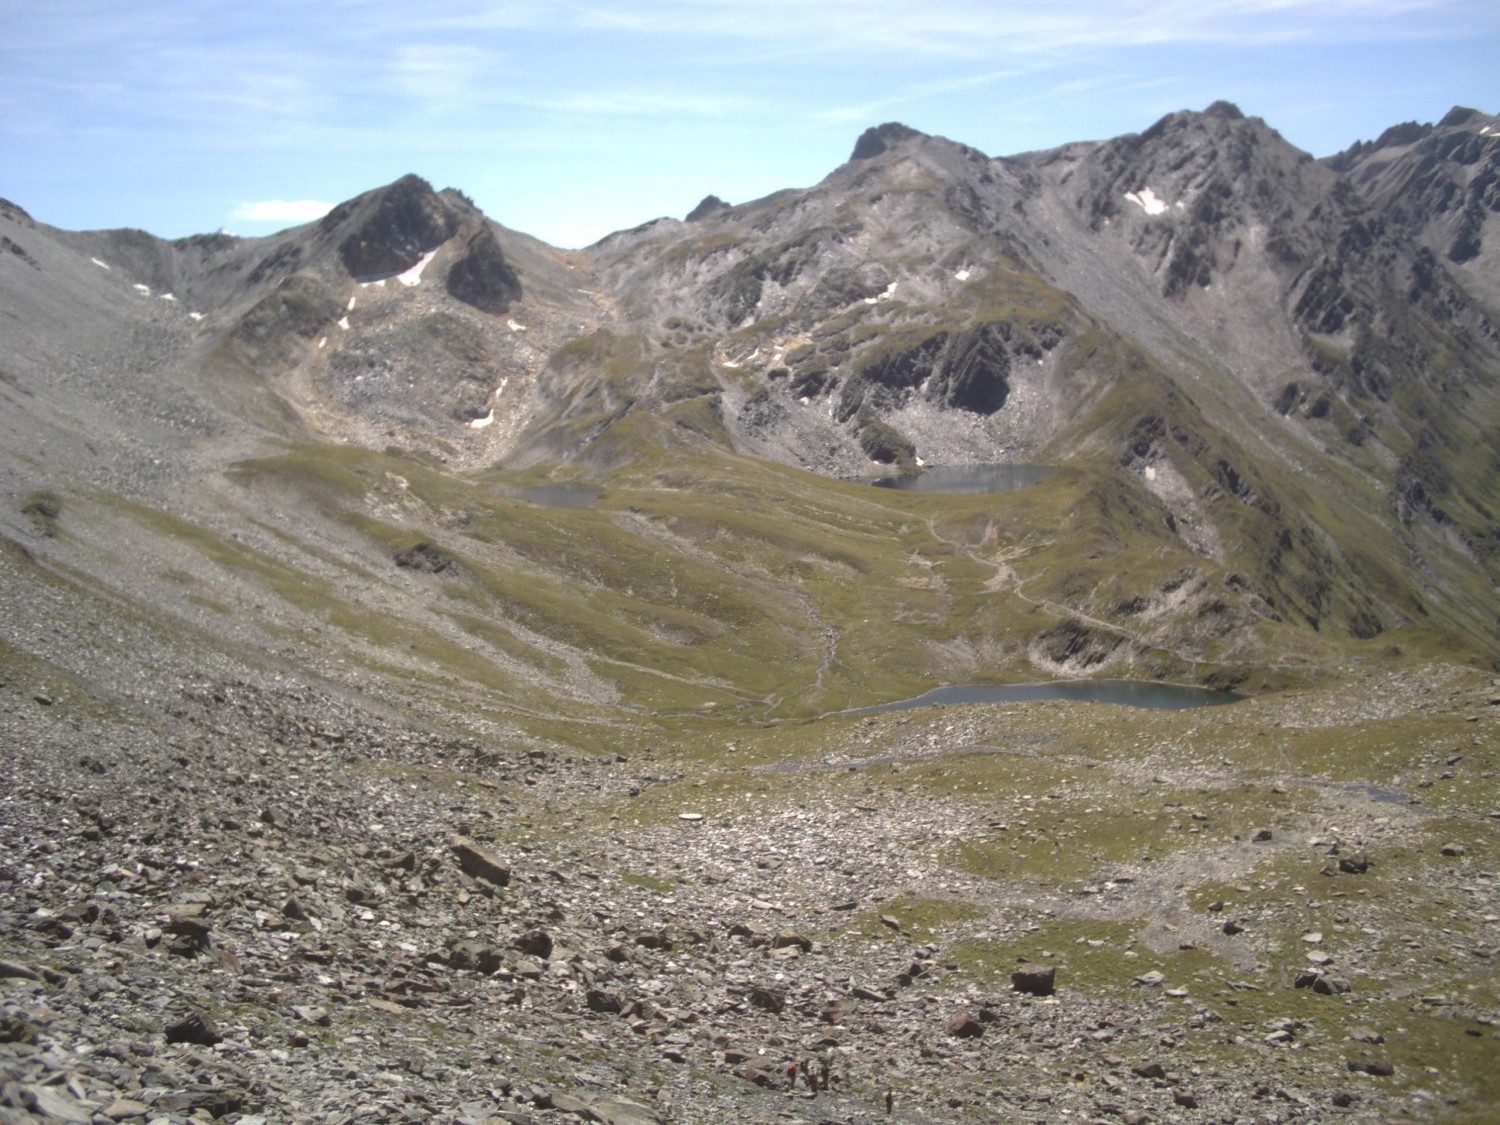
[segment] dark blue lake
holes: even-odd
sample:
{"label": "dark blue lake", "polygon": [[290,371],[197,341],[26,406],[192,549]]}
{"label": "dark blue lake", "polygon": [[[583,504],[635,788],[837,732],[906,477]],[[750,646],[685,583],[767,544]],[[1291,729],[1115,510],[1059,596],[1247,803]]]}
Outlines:
{"label": "dark blue lake", "polygon": [[978,494],[1014,491],[1040,482],[1056,472],[1055,467],[1023,464],[996,463],[976,465],[928,468],[915,475],[882,477],[873,482],[876,487],[919,492],[957,494]]}
{"label": "dark blue lake", "polygon": [[511,497],[536,506],[571,509],[593,509],[596,505],[603,490],[592,486],[563,483],[556,483],[514,487],[506,490]]}

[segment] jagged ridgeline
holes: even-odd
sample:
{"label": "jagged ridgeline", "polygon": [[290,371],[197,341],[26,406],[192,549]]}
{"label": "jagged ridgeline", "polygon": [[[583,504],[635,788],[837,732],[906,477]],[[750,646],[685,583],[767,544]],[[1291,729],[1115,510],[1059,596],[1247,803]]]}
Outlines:
{"label": "jagged ridgeline", "polygon": [[[1493,654],[1500,645],[1500,437],[1496,119],[1457,109],[1436,125],[1406,125],[1319,162],[1226,102],[1111,140],[1001,158],[891,122],[864,132],[847,160],[818,184],[735,205],[710,195],[683,220],[658,219],[575,252],[555,249],[487,219],[464,194],[409,176],[338,206],[320,221],[259,240],[212,236],[166,242],[137,231],[70,233],[48,229],[8,204],[5,285],[34,314],[13,371],[44,366],[79,340],[126,331],[135,344],[101,394],[124,395],[143,378],[208,433],[279,437],[317,461],[339,448],[415,456],[439,473],[568,477],[645,493],[715,490],[756,476],[773,496],[803,491],[820,512],[854,512],[872,500],[836,482],[876,472],[1010,460],[1061,469],[1028,495],[977,501],[932,500],[910,516],[989,585],[990,601],[895,612],[919,643],[999,659],[1016,673],[1120,670],[1230,682],[1276,681],[1294,649],[1315,665],[1326,647],[1400,632]],[[640,496],[631,509],[654,541],[709,554],[741,578],[750,555],[724,537],[657,522]],[[273,485],[370,520],[380,506],[340,468]],[[866,587],[909,588],[914,577],[851,547],[863,531],[823,529],[819,557],[847,559]],[[463,513],[443,508],[421,530],[462,558]],[[780,535],[757,523],[757,544]]]}
{"label": "jagged ridgeline", "polygon": [[[1498,723],[1500,719],[1500,442],[1496,119],[1463,109],[1318,161],[1223,102],[1112,140],[1001,158],[894,123],[870,129],[822,183],[744,203],[717,198],[575,251],[553,248],[486,218],[464,194],[408,176],[270,238],[59,231],[0,201],[0,975],[0,1119],[774,1125],[789,1121],[1496,1121]],[[1026,483],[1005,493],[932,493],[871,486],[927,468]]]}

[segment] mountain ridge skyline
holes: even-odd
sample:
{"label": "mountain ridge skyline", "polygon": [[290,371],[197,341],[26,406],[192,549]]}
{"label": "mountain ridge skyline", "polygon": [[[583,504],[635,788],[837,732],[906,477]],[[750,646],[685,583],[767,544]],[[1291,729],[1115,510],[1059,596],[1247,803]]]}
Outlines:
{"label": "mountain ridge skyline", "polygon": [[[237,238],[263,238],[319,221],[340,202],[336,200],[277,198],[240,206],[254,212],[253,225],[273,224],[269,230],[242,235],[231,223],[166,235],[131,221],[117,226],[81,227],[48,222],[52,226],[80,232],[126,229],[139,230],[168,242],[210,235],[225,235]],[[1407,131],[1424,132],[1457,115],[1473,115],[1500,122],[1500,117],[1477,107],[1454,103],[1440,118],[1426,122],[1413,118],[1383,128],[1369,137],[1358,137],[1340,142],[1342,147],[1321,155],[1302,149],[1315,159],[1334,167],[1354,153],[1376,151],[1388,137]],[[660,210],[601,234],[588,243],[573,244],[551,242],[536,232],[510,223],[503,213],[484,207],[491,219],[521,234],[540,239],[561,250],[581,250],[616,235],[662,219],[687,218],[695,203],[683,206],[680,215]],[[1150,125],[1114,137],[1065,139],[1046,146],[982,154],[992,160],[1003,160],[1080,145],[1098,145],[1119,137],[1138,136],[1175,113],[1196,112],[1184,106],[1166,112]],[[852,150],[848,156],[826,168],[822,174],[804,186],[782,184],[751,198],[728,201],[730,206],[754,202],[785,191],[808,190],[856,156]],[[902,121],[890,120],[855,133],[854,149],[858,149],[859,139],[891,125],[927,137],[967,145],[966,141],[911,126]],[[411,174],[435,185],[438,179],[414,163],[382,182],[389,184]],[[1222,104],[1235,112],[1265,122],[1264,116],[1246,113],[1234,102],[1220,97],[1206,104],[1202,113]],[[701,188],[697,203],[720,199],[721,189],[710,184]],[[447,183],[442,185],[472,197],[472,191],[463,183]],[[357,191],[355,195],[371,190],[367,185]],[[39,207],[33,200],[27,212]]]}

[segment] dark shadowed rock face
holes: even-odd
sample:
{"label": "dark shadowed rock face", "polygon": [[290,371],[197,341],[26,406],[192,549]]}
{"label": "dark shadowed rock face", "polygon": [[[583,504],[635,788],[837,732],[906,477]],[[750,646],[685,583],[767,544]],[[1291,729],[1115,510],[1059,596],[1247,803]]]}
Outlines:
{"label": "dark shadowed rock face", "polygon": [[447,293],[478,310],[497,315],[505,313],[513,303],[521,299],[522,291],[520,280],[505,258],[502,250],[490,229],[485,227],[469,239],[460,258],[449,270],[446,281]]}
{"label": "dark shadowed rock face", "polygon": [[870,159],[880,155],[898,142],[922,135],[918,131],[899,123],[892,122],[869,128],[858,138],[850,159],[861,160]]}
{"label": "dark shadowed rock face", "polygon": [[[348,273],[357,279],[388,276],[403,272],[416,264],[424,254],[447,240],[457,230],[457,221],[428,183],[419,177],[409,174],[381,191],[337,208],[322,221],[322,230],[334,231],[344,222],[354,219],[359,223],[339,244],[339,257]],[[360,204],[374,203],[368,209]]]}
{"label": "dark shadowed rock face", "polygon": [[1004,407],[1009,391],[1007,379],[1010,369],[1010,359],[1007,346],[1011,333],[1010,326],[1001,322],[979,326],[960,335],[950,347],[942,373],[931,388],[930,395],[946,406],[979,414],[992,414]]}
{"label": "dark shadowed rock face", "polygon": [[686,222],[698,222],[730,209],[730,205],[715,195],[709,194],[684,217]]}
{"label": "dark shadowed rock face", "polygon": [[458,569],[458,565],[452,557],[428,542],[420,542],[395,554],[394,559],[396,565],[401,568],[414,570],[418,572],[435,574]]}

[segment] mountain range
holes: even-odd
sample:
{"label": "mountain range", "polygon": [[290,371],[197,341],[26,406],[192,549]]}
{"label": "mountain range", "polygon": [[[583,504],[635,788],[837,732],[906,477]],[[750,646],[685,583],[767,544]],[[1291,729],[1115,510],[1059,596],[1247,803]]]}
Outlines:
{"label": "mountain range", "polygon": [[746,456],[839,479],[926,466],[1018,461],[1063,466],[1078,529],[1101,540],[1077,554],[1055,600],[1109,626],[1088,626],[1090,651],[1188,646],[1196,663],[1218,664],[1226,646],[1262,662],[1287,633],[1367,638],[1407,627],[1452,635],[1489,652],[1500,642],[1497,413],[1496,118],[1457,108],[1435,126],[1406,125],[1319,162],[1227,103],[1168,116],[1141,134],[1000,159],[893,123],[868,130],[823,183],[731,207],[711,195],[684,220],[658,219],[577,252],[558,251],[486,219],[462,193],[409,176],[339,206],[320,221],[260,240],[207,235],[167,243],[137,231],[74,233],[49,229],[5,205],[11,511],[35,489],[67,485],[14,464],[44,442],[65,476],[118,465],[163,441],[213,457],[227,436],[404,450],[459,471],[526,470],[607,480],[623,470],[644,481],[683,451]]}
{"label": "mountain range", "polygon": [[[1071,945],[1218,979],[1269,1053],[1310,1025],[1282,961],[1298,906],[1261,867],[1313,842],[1335,870],[1354,837],[1387,848],[1372,886],[1427,904],[1368,922],[1370,1003],[1404,1004],[1388,962],[1421,932],[1449,935],[1419,988],[1443,989],[1450,961],[1477,947],[1497,887],[1466,859],[1494,796],[1492,677],[1500,655],[1500,118],[1463,107],[1318,160],[1221,101],[1114,139],[999,157],[892,122],[867,129],[819,184],[650,221],[578,250],[554,248],[485,216],[463,192],[409,174],[269,238],[54,229],[0,199],[0,734],[16,749],[3,859],[11,920],[0,978],[36,994],[5,1009],[19,1042],[47,1042],[45,1001],[79,1042],[104,1043],[117,1016],[158,1037],[172,1005],[206,1006],[231,973],[247,1075],[220,1079],[275,1114],[339,1087],[338,1048],[392,1072],[380,1038],[325,1036],[318,1012],[364,1001],[450,1120],[487,1120],[455,1091],[483,1036],[502,1035],[516,1082],[490,1091],[508,1122],[562,1113],[548,1091],[607,1056],[633,1102],[570,1111],[605,1121],[725,1119],[739,1103],[701,1075],[730,1062],[754,1090],[768,1072],[736,1035],[773,1057],[868,1035],[883,1046],[849,1067],[842,1121],[877,1106],[882,1080],[935,1099],[910,1120],[980,1120],[984,1094],[926,1073],[918,979],[982,983],[1054,932]],[[1247,696],[1222,720],[1099,716],[1080,703],[856,715],[940,686],[1082,678],[1168,681]],[[1475,998],[1424,1008],[1383,1107],[1424,1117],[1422,1052],[1488,1050],[1490,975]],[[1124,997],[1075,1008],[983,1009],[1060,1022],[1036,1044],[1131,1042],[1229,1042],[1201,1009],[1187,1030],[1157,1031]],[[1045,1102],[1006,1102],[1018,1121],[1117,1103],[1125,1062],[1077,1064],[1105,1093],[1047,1079]],[[997,464],[1035,466],[1028,486],[1002,493],[907,492],[871,482]],[[53,1054],[18,1050],[0,1106],[32,1113],[62,1086]],[[1254,1112],[1277,1065],[1232,1045],[1221,1060],[1226,1111]],[[1327,1095],[1342,1035],[1317,1022],[1289,1101]],[[183,1072],[145,1081],[148,1053],[129,1046],[123,1098],[197,1096]],[[1452,1105],[1500,1105],[1485,1065],[1464,1063],[1446,1089]],[[1175,1114],[1184,1084],[1146,1061],[1136,1105]],[[473,1025],[458,1069],[441,1050],[447,999]],[[267,1044],[284,1020],[319,1063],[304,1073]],[[715,801],[741,835],[683,837]],[[783,918],[791,934],[727,929],[749,911]],[[778,852],[776,831],[859,861]],[[377,1113],[353,1093],[325,1105],[328,1121]],[[1353,899],[1305,923],[1355,930]],[[1224,901],[1240,902],[1250,937],[1221,925]],[[1401,806],[1419,782],[1444,817]],[[497,853],[534,882],[504,890]],[[900,986],[852,988],[878,963]],[[496,925],[519,945],[479,949]],[[162,960],[206,975],[177,985]]]}

